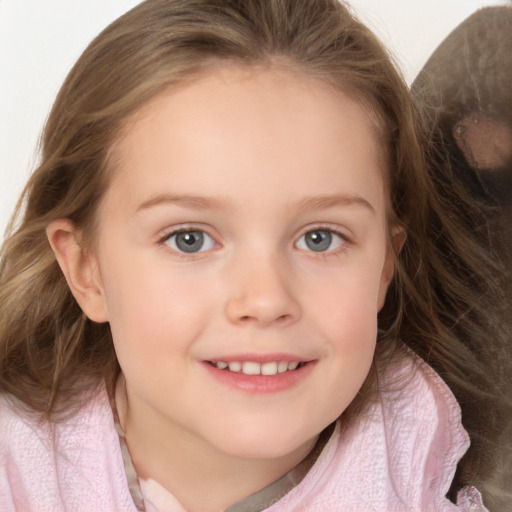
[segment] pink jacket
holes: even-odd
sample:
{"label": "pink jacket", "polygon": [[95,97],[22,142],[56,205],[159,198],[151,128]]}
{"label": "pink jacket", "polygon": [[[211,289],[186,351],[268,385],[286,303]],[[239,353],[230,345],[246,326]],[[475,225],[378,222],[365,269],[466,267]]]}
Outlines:
{"label": "pink jacket", "polygon": [[[267,512],[395,511],[442,512],[454,511],[486,512],[478,492],[472,488],[466,488],[459,492],[457,506],[445,498],[454,475],[457,463],[468,447],[469,441],[460,421],[460,410],[451,392],[436,374],[423,362],[410,358],[388,372],[383,380],[402,378],[398,391],[386,393],[366,414],[343,429],[339,421],[331,438],[313,467],[301,483],[270,508]],[[119,440],[107,395],[103,391],[72,418],[54,427],[54,433],[48,424],[37,424],[15,410],[5,397],[0,400],[0,512],[136,512],[128,487]],[[178,502],[159,512],[185,512]]]}

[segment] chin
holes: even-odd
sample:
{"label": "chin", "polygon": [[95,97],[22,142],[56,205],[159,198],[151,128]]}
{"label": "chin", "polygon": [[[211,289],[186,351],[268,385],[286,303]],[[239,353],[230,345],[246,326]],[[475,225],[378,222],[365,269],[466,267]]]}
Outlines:
{"label": "chin", "polygon": [[274,425],[261,427],[262,425],[226,430],[224,434],[218,441],[217,445],[220,450],[233,457],[248,459],[276,459],[288,456],[298,450],[303,450],[305,446],[309,446],[322,429],[311,431],[304,430],[300,432],[292,431],[282,428],[275,428]]}

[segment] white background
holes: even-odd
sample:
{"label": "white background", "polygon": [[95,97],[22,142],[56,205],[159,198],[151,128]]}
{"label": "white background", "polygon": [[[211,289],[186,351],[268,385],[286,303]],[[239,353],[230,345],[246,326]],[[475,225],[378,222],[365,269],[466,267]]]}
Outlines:
{"label": "white background", "polygon": [[[90,40],[107,24],[122,13],[137,4],[139,0],[0,0],[0,241],[9,217],[29,173],[37,162],[37,144],[39,133],[60,85],[72,65]],[[480,7],[505,3],[505,0],[351,0],[351,4],[360,17],[372,28],[391,49],[408,82],[412,80],[441,41],[461,22]]]}

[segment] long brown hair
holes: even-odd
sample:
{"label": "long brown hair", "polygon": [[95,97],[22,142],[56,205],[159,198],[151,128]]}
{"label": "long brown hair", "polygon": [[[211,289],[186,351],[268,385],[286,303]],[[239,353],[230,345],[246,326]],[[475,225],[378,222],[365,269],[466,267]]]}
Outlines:
{"label": "long brown hair", "polygon": [[[116,166],[111,150],[132,116],[162,90],[183,83],[225,61],[244,66],[271,64],[294,68],[358,98],[375,114],[388,159],[389,223],[405,225],[408,237],[397,261],[397,272],[379,319],[379,333],[374,368],[384,365],[404,342],[439,370],[473,418],[472,403],[495,405],[498,390],[479,360],[480,345],[470,346],[464,337],[467,332],[480,334],[485,340],[494,326],[493,317],[486,313],[483,297],[489,296],[492,282],[484,269],[492,267],[489,257],[466,231],[457,210],[474,211],[469,199],[449,192],[451,184],[434,179],[425,164],[424,137],[408,90],[379,41],[338,0],[146,0],[106,28],[87,48],[69,74],[56,99],[42,136],[41,162],[27,184],[2,251],[0,271],[0,390],[16,397],[34,410],[55,418],[79,405],[77,399],[106,379],[110,390],[119,371],[108,324],[96,324],[87,319],[73,299],[48,243],[45,229],[52,220],[65,217],[93,238],[96,209],[109,183],[110,170]],[[476,421],[472,461],[479,456],[489,439]],[[376,370],[370,376],[356,403],[360,405],[375,383]]]}

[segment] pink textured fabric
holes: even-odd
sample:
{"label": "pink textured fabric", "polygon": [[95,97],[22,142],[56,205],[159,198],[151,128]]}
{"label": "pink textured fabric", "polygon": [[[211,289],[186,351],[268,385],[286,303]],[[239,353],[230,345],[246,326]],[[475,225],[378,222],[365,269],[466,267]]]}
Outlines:
{"label": "pink textured fabric", "polygon": [[331,511],[358,512],[362,511],[411,512],[447,512],[451,511],[480,512],[486,511],[478,491],[470,486],[459,492],[457,506],[445,497],[452,482],[458,462],[469,446],[469,439],[461,424],[460,409],[450,390],[435,372],[422,361],[412,357],[389,369],[381,379],[383,387],[391,390],[382,394],[381,401],[373,406],[368,413],[343,429],[340,423],[316,464],[300,485],[291,491],[280,501],[268,509],[268,512],[318,512]]}
{"label": "pink textured fabric", "polygon": [[[395,511],[442,512],[447,511],[486,512],[478,492],[472,488],[463,489],[459,494],[458,505],[453,504],[445,498],[459,460],[468,447],[468,438],[460,422],[460,410],[452,394],[441,380],[426,364],[411,357],[386,372],[382,379],[384,385],[392,383],[396,390],[384,393],[380,402],[371,407],[368,413],[345,427],[340,422],[316,463],[302,482],[277,503],[268,508],[268,512]],[[15,410],[5,397],[0,400],[0,511],[8,512],[136,512],[128,487],[119,442],[108,398],[104,391],[85,406],[77,415],[52,429],[48,424],[39,425]],[[163,498],[168,506],[158,512],[185,512],[177,501]]]}

